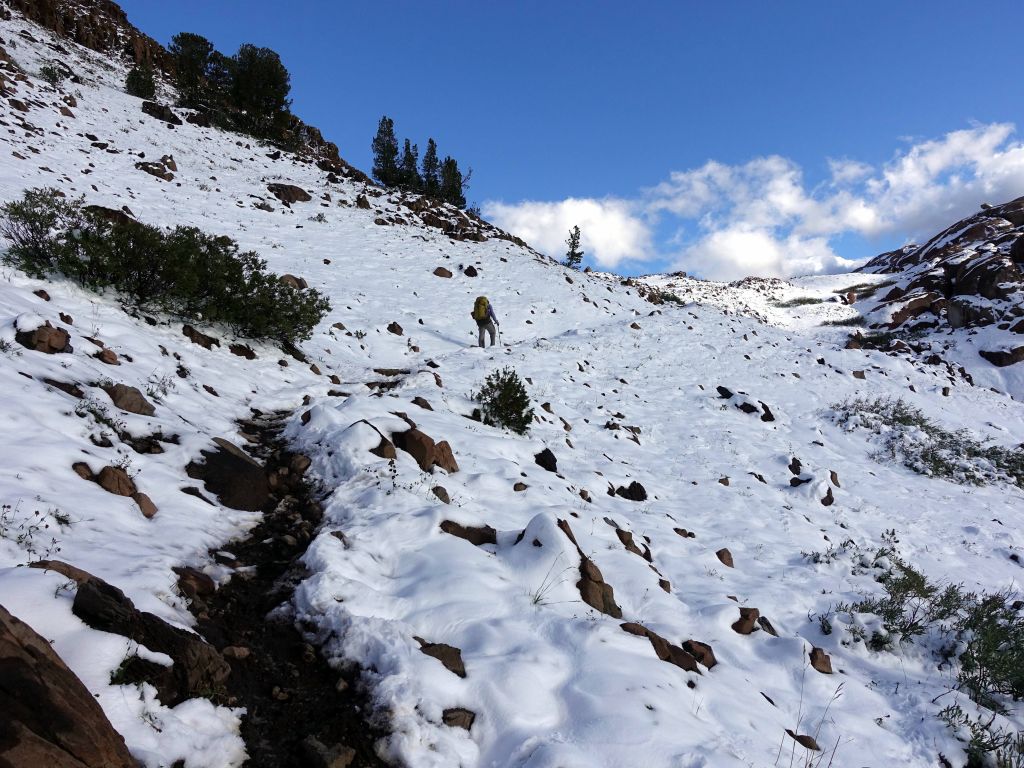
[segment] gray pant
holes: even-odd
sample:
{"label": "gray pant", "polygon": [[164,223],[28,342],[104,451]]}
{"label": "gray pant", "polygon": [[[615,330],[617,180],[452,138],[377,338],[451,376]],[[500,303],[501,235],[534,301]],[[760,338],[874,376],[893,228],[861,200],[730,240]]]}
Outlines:
{"label": "gray pant", "polygon": [[485,346],[485,332],[489,333],[490,339],[490,346],[495,346],[496,329],[493,321],[488,319],[482,323],[478,321],[478,344],[481,348]]}

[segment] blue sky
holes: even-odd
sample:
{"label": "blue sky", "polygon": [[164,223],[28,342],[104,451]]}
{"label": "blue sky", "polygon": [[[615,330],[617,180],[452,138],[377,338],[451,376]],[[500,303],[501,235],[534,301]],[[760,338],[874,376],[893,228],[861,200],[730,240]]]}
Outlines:
{"label": "blue sky", "polygon": [[164,43],[177,31],[197,31],[228,54],[246,41],[278,50],[292,75],[294,111],[338,144],[343,157],[367,171],[371,164],[369,144],[381,114],[392,116],[398,134],[424,146],[429,135],[474,173],[467,198],[480,204],[487,216],[557,257],[569,226],[579,223],[590,263],[631,273],[679,268],[710,277],[733,279],[749,272],[780,275],[841,269],[845,263],[930,234],[987,201],[1024,196],[1024,148],[1015,126],[1024,126],[1024,48],[1016,38],[1024,20],[1024,4],[1018,0],[901,2],[849,1],[783,2],[374,2],[125,0],[121,3],[136,26]]}

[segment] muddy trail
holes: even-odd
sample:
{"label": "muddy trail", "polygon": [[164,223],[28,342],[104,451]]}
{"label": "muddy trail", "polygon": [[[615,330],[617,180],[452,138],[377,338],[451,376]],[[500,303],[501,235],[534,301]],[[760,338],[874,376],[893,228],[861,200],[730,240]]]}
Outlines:
{"label": "muddy trail", "polygon": [[[235,570],[230,581],[216,590],[189,583],[188,575],[182,575],[182,589],[190,595],[198,630],[231,664],[231,673],[218,697],[222,703],[247,709],[240,729],[249,755],[247,768],[367,768],[387,765],[376,756],[374,744],[385,732],[369,722],[371,709],[358,681],[358,669],[336,670],[297,631],[287,610],[274,611],[289,602],[294,586],[306,575],[299,560],[315,533],[323,513],[304,474],[309,462],[306,457],[289,452],[280,435],[287,413],[256,414],[240,426],[251,442],[245,449],[264,466],[251,465],[252,484],[241,493],[264,491],[263,518],[245,540],[233,542],[212,555],[219,563]],[[217,479],[205,478],[206,487],[224,498],[224,489],[217,487]],[[216,460],[208,455],[207,466]]]}

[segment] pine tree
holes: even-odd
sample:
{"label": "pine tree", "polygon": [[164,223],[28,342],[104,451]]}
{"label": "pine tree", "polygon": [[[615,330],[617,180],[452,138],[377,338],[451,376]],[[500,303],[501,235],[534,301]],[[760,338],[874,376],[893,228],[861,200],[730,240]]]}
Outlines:
{"label": "pine tree", "polygon": [[403,152],[400,166],[401,176],[401,188],[407,191],[414,192],[420,192],[423,185],[421,176],[418,169],[418,146],[410,143],[410,139],[405,139]]}
{"label": "pine tree", "polygon": [[563,264],[568,267],[574,269],[579,269],[584,253],[580,248],[581,233],[578,226],[574,226],[569,232],[569,236],[566,242],[569,248],[566,254],[566,258]]}
{"label": "pine tree", "polygon": [[466,199],[463,193],[464,182],[462,174],[455,159],[447,155],[441,164],[440,175],[440,199],[462,209],[466,206]]}
{"label": "pine tree", "polygon": [[431,137],[428,141],[427,148],[422,161],[422,188],[423,194],[429,197],[436,198],[440,196],[440,166],[437,154],[437,148],[434,140]]}
{"label": "pine tree", "polygon": [[168,49],[174,60],[176,81],[179,91],[181,106],[194,107],[204,106],[206,85],[211,59],[215,52],[213,44],[202,36],[194,33],[182,32],[173,37]]}
{"label": "pine tree", "polygon": [[386,187],[396,186],[400,179],[400,170],[398,160],[398,146],[394,131],[394,124],[392,119],[386,116],[381,117],[377,133],[371,144],[374,160],[372,174],[377,181]]}
{"label": "pine tree", "polygon": [[126,91],[131,95],[145,99],[150,99],[154,97],[156,90],[156,86],[153,72],[148,63],[133,67],[129,72],[126,78]]}
{"label": "pine tree", "polygon": [[244,114],[239,117],[244,129],[256,136],[277,138],[290,116],[288,94],[290,90],[290,76],[276,51],[246,43],[241,46],[233,58],[233,74],[231,95],[234,106]]}

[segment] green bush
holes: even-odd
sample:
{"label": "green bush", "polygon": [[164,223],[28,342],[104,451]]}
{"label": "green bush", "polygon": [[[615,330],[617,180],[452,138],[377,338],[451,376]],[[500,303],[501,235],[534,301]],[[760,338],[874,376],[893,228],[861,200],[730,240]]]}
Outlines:
{"label": "green bush", "polygon": [[3,260],[37,278],[57,273],[93,290],[116,289],[129,307],[150,307],[187,318],[225,324],[239,334],[255,338],[292,342],[309,336],[313,328],[330,309],[329,301],[315,290],[292,288],[266,269],[266,263],[254,252],[239,252],[239,246],[229,237],[209,235],[194,227],[177,227],[169,232],[144,224],[105,216],[101,210],[83,208],[81,199],[68,200],[52,189],[27,190],[22,199],[0,206],[0,233],[12,243]]}
{"label": "green bush", "polygon": [[147,65],[132,67],[126,78],[126,91],[131,95],[145,99],[150,99],[156,94],[156,85],[152,69]]}
{"label": "green bush", "polygon": [[41,67],[39,73],[40,77],[52,86],[56,87],[67,78],[67,73],[59,67],[53,64],[46,64]]}
{"label": "green bush", "polygon": [[480,404],[481,418],[485,424],[507,428],[518,434],[524,434],[528,431],[534,415],[529,396],[523,383],[513,369],[507,367],[489,374],[479,392],[470,395],[472,399]]}
{"label": "green bush", "polygon": [[774,306],[781,308],[792,308],[809,305],[814,305],[824,303],[824,299],[813,297],[808,297],[798,297],[785,301],[776,302]]}

